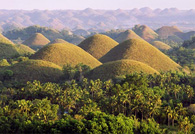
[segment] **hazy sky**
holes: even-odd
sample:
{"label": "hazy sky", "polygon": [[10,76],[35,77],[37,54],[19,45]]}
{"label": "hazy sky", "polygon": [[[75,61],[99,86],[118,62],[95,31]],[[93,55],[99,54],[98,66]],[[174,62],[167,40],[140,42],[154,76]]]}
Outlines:
{"label": "hazy sky", "polygon": [[0,0],[1,4],[0,5],[0,9],[22,9],[26,10],[39,9],[46,9],[50,10],[57,9],[83,9],[87,8],[100,9],[117,9],[119,8],[124,9],[128,9],[145,7],[149,7],[153,9],[157,8],[161,8],[161,9],[165,8],[169,8],[174,7],[181,9],[195,9],[195,0]]}

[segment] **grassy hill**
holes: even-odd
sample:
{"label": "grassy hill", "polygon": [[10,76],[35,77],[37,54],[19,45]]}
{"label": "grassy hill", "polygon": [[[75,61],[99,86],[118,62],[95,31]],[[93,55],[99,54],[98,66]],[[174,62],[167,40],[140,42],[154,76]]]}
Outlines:
{"label": "grassy hill", "polygon": [[102,63],[124,59],[129,59],[139,61],[149,65],[150,66],[158,71],[162,71],[177,70],[180,66],[159,50],[147,42],[143,40],[137,39],[130,39],[118,45],[110,51],[104,56],[99,60],[102,62]]}
{"label": "grassy hill", "polygon": [[24,55],[36,53],[34,52],[36,51],[27,46],[22,44],[17,44],[19,45],[16,45],[17,50],[20,55]]}
{"label": "grassy hill", "polygon": [[149,42],[150,42],[155,39],[158,38],[158,34],[155,32],[149,27],[145,25],[136,25],[132,30],[141,37],[145,40]]}
{"label": "grassy hill", "polygon": [[68,42],[62,39],[57,38],[57,39],[54,40],[49,43],[49,44],[62,43],[68,43]]}
{"label": "grassy hill", "polygon": [[42,82],[54,82],[58,81],[61,76],[63,75],[61,67],[53,63],[47,61],[37,60],[30,60],[22,62],[13,65],[11,66],[6,67],[0,72],[3,72],[7,70],[11,70],[13,72],[13,76],[11,77],[10,81],[15,81],[25,83],[28,81],[38,80]]}
{"label": "grassy hill", "polygon": [[69,43],[56,43],[58,44],[54,44],[48,45],[44,47],[34,54],[31,58],[34,59],[39,59],[52,62],[58,65],[62,66],[66,64],[70,64],[74,66],[80,63],[82,63],[89,66],[93,68],[98,66],[102,64],[96,59],[88,53],[84,51],[84,50],[77,46]]}
{"label": "grassy hill", "polygon": [[156,30],[156,31],[161,38],[165,38],[165,39],[169,37],[170,36],[176,35],[182,33],[183,33],[178,27],[174,26],[164,26],[160,28]]}
{"label": "grassy hill", "polygon": [[14,56],[19,55],[19,53],[15,45],[11,44],[5,43],[6,42],[1,40],[0,43],[0,59],[5,59],[10,58]]}
{"label": "grassy hill", "polygon": [[0,42],[6,44],[13,44],[14,46],[14,43],[7,38],[1,34],[0,35]]}
{"label": "grassy hill", "polygon": [[130,39],[143,39],[141,37],[137,35],[134,31],[130,30],[127,30],[127,31],[120,33],[116,39],[115,40],[120,43],[122,43],[122,42],[127,40]]}
{"label": "grassy hill", "polygon": [[32,48],[33,49],[37,49],[42,47],[50,42],[45,36],[40,33],[36,33],[29,38],[22,43]]}
{"label": "grassy hill", "polygon": [[97,35],[94,35],[88,38],[82,42],[78,45],[80,47],[90,54],[97,59],[99,59],[103,56],[109,51],[117,45],[118,45],[118,42],[115,41],[109,37],[105,35],[99,34],[95,34]]}
{"label": "grassy hill", "polygon": [[151,43],[151,44],[160,50],[168,50],[172,48],[168,45],[160,41],[155,41]]}
{"label": "grassy hill", "polygon": [[87,77],[91,79],[96,79],[100,78],[102,80],[106,80],[120,76],[132,73],[139,72],[144,72],[150,74],[158,73],[159,72],[149,66],[143,63],[134,60],[130,60],[126,59],[124,60],[119,60],[106,63],[100,66],[95,68],[88,73],[90,74],[87,74]]}

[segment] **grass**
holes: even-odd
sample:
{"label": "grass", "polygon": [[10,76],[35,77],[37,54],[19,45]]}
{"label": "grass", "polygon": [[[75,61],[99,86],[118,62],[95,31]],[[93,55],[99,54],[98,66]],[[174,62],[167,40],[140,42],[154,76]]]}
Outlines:
{"label": "grass", "polygon": [[168,36],[172,36],[178,34],[178,33],[182,33],[182,32],[178,27],[174,26],[164,26],[160,28],[156,30],[156,31],[161,38],[167,38]]}
{"label": "grass", "polygon": [[168,50],[172,48],[168,45],[160,41],[155,41],[151,43],[153,44],[152,45],[159,49],[160,50]]}
{"label": "grass", "polygon": [[58,65],[62,66],[67,64],[71,64],[73,66],[78,65],[76,64],[82,63],[91,67],[92,68],[96,67],[102,64],[96,59],[88,53],[84,51],[84,50],[77,46],[69,43],[56,43],[58,44],[54,44],[48,45],[44,47],[34,54],[31,58],[34,59],[39,59],[52,62]]}
{"label": "grass", "polygon": [[40,33],[36,33],[29,38],[22,43],[34,49],[40,48],[49,43],[50,42],[45,36]]}
{"label": "grass", "polygon": [[126,30],[125,32],[120,33],[116,39],[115,40],[120,43],[122,43],[122,42],[127,40],[130,39],[143,39],[141,37],[137,35],[134,31],[130,30]]}
{"label": "grass", "polygon": [[137,39],[131,39],[121,43],[111,50],[104,56],[99,60],[102,62],[102,63],[124,59],[129,59],[139,61],[144,63],[150,66],[158,71],[164,71],[175,70],[179,70],[180,66],[159,50],[147,42],[143,40]]}
{"label": "grass", "polygon": [[152,30],[152,29],[145,25],[136,25],[133,29],[133,31],[145,40],[149,42],[150,42],[157,38],[158,36],[158,34]]}
{"label": "grass", "polygon": [[132,73],[139,72],[144,72],[150,74],[159,73],[159,72],[147,65],[143,63],[134,60],[130,60],[127,59],[123,60],[119,60],[106,63],[98,67],[97,67],[90,72],[87,76],[88,78],[93,79],[97,79],[106,80],[120,76]]}
{"label": "grass", "polygon": [[118,45],[118,42],[115,41],[109,37],[105,35],[99,34],[95,34],[97,35],[94,35],[86,39],[78,45],[80,47],[90,54],[97,59],[99,59],[103,56],[109,51],[117,45]]}
{"label": "grass", "polygon": [[10,44],[14,45],[14,43],[7,38],[1,34],[0,35],[0,42],[4,44]]}
{"label": "grass", "polygon": [[29,47],[25,45],[21,44],[17,45],[16,46],[17,50],[20,55],[24,55],[31,54],[35,53],[35,51]]}
{"label": "grass", "polygon": [[42,82],[54,82],[58,81],[61,76],[63,75],[61,67],[50,62],[39,60],[30,60],[22,62],[13,65],[11,66],[6,67],[2,70],[12,70],[14,75],[13,76],[11,79],[11,81],[15,81],[23,83],[25,83],[28,81],[38,80]]}
{"label": "grass", "polygon": [[50,46],[50,44],[61,43],[68,43],[68,42],[62,39],[57,38],[57,39],[54,40],[49,43]]}
{"label": "grass", "polygon": [[3,42],[3,44],[0,40],[0,59],[5,59],[10,58],[16,55],[20,55],[19,54],[15,46],[16,45],[11,44],[7,44]]}

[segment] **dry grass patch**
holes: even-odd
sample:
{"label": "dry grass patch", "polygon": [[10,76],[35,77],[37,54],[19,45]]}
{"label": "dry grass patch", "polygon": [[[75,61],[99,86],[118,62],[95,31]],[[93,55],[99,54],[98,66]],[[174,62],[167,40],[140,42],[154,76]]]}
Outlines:
{"label": "dry grass patch", "polygon": [[130,39],[118,45],[107,53],[107,54],[100,59],[100,60],[102,63],[124,59],[129,59],[139,61],[149,65],[150,66],[158,71],[162,71],[177,70],[181,67],[180,66],[159,50],[147,42],[143,40],[137,39]]}
{"label": "dry grass patch", "polygon": [[22,44],[18,44],[20,45],[16,45],[16,49],[17,47],[18,53],[21,55],[32,54],[36,53],[34,52],[36,51],[27,46]]}
{"label": "dry grass patch", "polygon": [[58,43],[68,43],[68,42],[62,39],[57,38],[57,39],[54,40],[49,43],[48,45]]}
{"label": "dry grass patch", "polygon": [[179,34],[183,33],[178,27],[174,26],[164,26],[160,28],[156,30],[156,31],[161,38],[167,38],[167,37]]}
{"label": "dry grass patch", "polygon": [[39,59],[52,62],[58,65],[62,66],[67,64],[71,64],[73,66],[78,65],[76,64],[82,63],[89,66],[93,68],[98,66],[102,64],[96,59],[88,53],[84,51],[84,50],[77,46],[69,43],[56,43],[58,44],[54,44],[48,45],[44,47],[34,54],[31,58],[34,59]]}
{"label": "dry grass patch", "polygon": [[86,39],[78,45],[80,47],[90,54],[97,59],[99,59],[103,56],[109,51],[117,45],[118,45],[118,42],[115,41],[109,37],[105,35],[99,34],[95,34],[97,35],[94,35]]}

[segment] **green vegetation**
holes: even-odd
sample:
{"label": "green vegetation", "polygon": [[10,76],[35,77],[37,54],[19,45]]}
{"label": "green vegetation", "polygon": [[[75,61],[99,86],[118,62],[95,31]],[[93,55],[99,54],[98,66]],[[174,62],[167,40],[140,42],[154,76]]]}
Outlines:
{"label": "green vegetation", "polygon": [[45,36],[40,33],[36,33],[29,38],[22,43],[32,48],[32,49],[36,49],[35,50],[40,48],[49,43],[50,42]]}
{"label": "green vegetation", "polygon": [[96,59],[88,53],[84,51],[84,50],[77,46],[69,43],[59,43],[50,45],[44,47],[34,54],[31,58],[34,59],[39,59],[52,62],[58,65],[62,66],[67,64],[71,64],[73,66],[78,65],[76,64],[82,63],[89,66],[93,68],[98,66],[102,64]]}
{"label": "green vegetation", "polygon": [[160,50],[168,50],[172,48],[168,45],[160,41],[155,41],[151,43],[151,44]]}
{"label": "green vegetation", "polygon": [[184,41],[183,46],[183,47],[191,49],[195,49],[195,36],[194,36],[189,40]]}
{"label": "green vegetation", "polygon": [[135,25],[135,26],[132,30],[141,37],[145,40],[149,42],[150,42],[156,39],[157,37],[158,39],[158,34],[152,30],[152,29],[145,25]]}
{"label": "green vegetation", "polygon": [[[176,133],[194,133],[194,118],[193,107],[195,102],[194,91],[195,84],[194,81],[194,77],[190,77],[185,74],[175,72],[166,72],[168,73],[155,74],[135,73],[127,75],[119,82],[114,83],[110,81],[91,80],[83,79],[78,83],[74,80],[59,84],[55,83],[41,83],[38,81],[29,82],[25,85],[19,88],[9,88],[3,87],[0,91],[0,131],[4,133],[71,133],[75,134],[88,133],[110,133],[120,134],[127,133],[131,134],[136,133],[144,134],[149,133],[159,134]],[[8,70],[5,74],[7,80],[15,74]]]}
{"label": "green vegetation", "polygon": [[6,59],[2,59],[1,61],[0,59],[0,67],[9,66],[10,66],[10,65]]}
{"label": "green vegetation", "polygon": [[0,42],[4,44],[12,44],[13,46],[13,42],[12,42],[4,36],[1,34],[0,35]]}
{"label": "green vegetation", "polygon": [[109,62],[102,65],[98,67],[97,67],[89,72],[86,77],[90,79],[97,79],[106,80],[126,75],[126,74],[130,74],[136,72],[144,72],[150,74],[159,73],[156,70],[145,64],[137,61],[131,60],[125,59],[127,60],[121,60]]}
{"label": "green vegetation", "polygon": [[[22,83],[24,84],[25,83],[28,81],[38,80],[42,82],[47,82],[52,81],[50,82],[55,82],[59,80],[63,73],[62,72],[62,68],[50,62],[39,60],[29,60],[21,62],[15,64],[11,66],[6,67],[1,69],[0,78],[1,81],[6,81],[13,84]],[[9,79],[5,79],[4,74],[7,70],[9,70],[13,72],[13,76],[9,77]]]}
{"label": "green vegetation", "polygon": [[139,61],[144,63],[150,66],[156,70],[159,71],[160,71],[179,70],[180,66],[156,48],[152,46],[152,45],[143,40],[137,39],[130,39],[132,40],[128,40],[118,45],[110,51],[104,56],[99,60],[102,62],[102,63],[124,59],[129,59]]}
{"label": "green vegetation", "polygon": [[143,39],[141,37],[137,35],[134,31],[130,30],[127,30],[127,31],[120,33],[117,38],[115,38],[116,41],[120,43],[122,43],[124,41],[131,39]]}
{"label": "green vegetation", "polygon": [[109,37],[105,35],[97,34],[95,35],[94,35],[88,38],[82,42],[78,45],[80,47],[90,54],[97,59],[99,59],[103,56],[113,48],[117,45],[118,45],[118,43]]}

